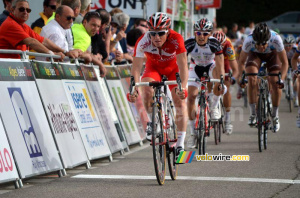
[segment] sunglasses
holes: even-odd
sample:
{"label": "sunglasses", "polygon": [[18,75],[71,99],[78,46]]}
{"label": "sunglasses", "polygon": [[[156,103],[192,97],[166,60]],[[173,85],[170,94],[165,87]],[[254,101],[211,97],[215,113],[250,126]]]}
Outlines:
{"label": "sunglasses", "polygon": [[69,16],[68,16],[65,18],[69,21],[71,20],[75,21],[75,17]]}
{"label": "sunglasses", "polygon": [[157,33],[160,37],[166,35],[164,34],[168,33],[168,30],[163,30],[165,31],[157,31],[159,32],[153,31],[149,31],[150,35],[154,37],[155,37]]}
{"label": "sunglasses", "polygon": [[204,32],[196,31],[196,35],[198,36],[203,35],[203,36],[207,36],[211,33],[209,32]]}
{"label": "sunglasses", "polygon": [[56,10],[56,5],[50,5],[47,7],[49,7],[53,10]]}
{"label": "sunglasses", "polygon": [[148,28],[148,26],[143,24],[138,25],[146,28]]}
{"label": "sunglasses", "polygon": [[288,47],[292,47],[294,45],[290,44],[286,44],[283,46]]}
{"label": "sunglasses", "polygon": [[25,12],[25,9],[27,13],[30,13],[31,11],[31,9],[29,8],[21,7],[17,9],[21,12]]}
{"label": "sunglasses", "polygon": [[269,41],[261,43],[256,42],[255,45],[258,46],[264,46],[269,43],[267,42]]}

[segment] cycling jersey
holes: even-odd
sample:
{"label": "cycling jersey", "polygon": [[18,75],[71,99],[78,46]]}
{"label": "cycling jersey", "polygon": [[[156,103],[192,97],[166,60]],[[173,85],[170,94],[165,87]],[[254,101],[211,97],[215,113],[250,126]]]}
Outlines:
{"label": "cycling jersey", "polygon": [[[207,43],[203,46],[199,46],[196,41],[195,38],[196,37],[192,37],[185,41],[185,46],[187,50],[187,53],[191,55],[191,63],[189,69],[189,77],[192,78],[200,78],[203,74],[205,71],[209,77],[213,79],[212,72],[215,67],[215,60],[214,62],[215,55],[219,55],[223,53],[222,47],[218,40],[213,37],[209,37]],[[190,86],[199,87],[199,83],[195,82],[188,82],[188,86]]]}
{"label": "cycling jersey", "polygon": [[230,40],[231,39],[226,38],[226,41],[222,44],[223,48],[224,60],[224,65],[225,73],[229,73],[230,70],[230,68],[231,70],[229,61],[232,61],[236,59],[235,55],[235,51],[233,46]]}
{"label": "cycling jersey", "polygon": [[291,50],[287,52],[286,50],[286,52],[288,60],[291,60],[293,56],[297,49],[297,46],[294,44]]}
{"label": "cycling jersey", "polygon": [[253,39],[252,34],[249,35],[245,40],[243,44],[242,50],[246,52],[246,53],[253,52],[263,54],[271,53],[272,50],[276,50],[278,52],[282,52],[280,51],[284,50],[284,46],[281,38],[277,33],[271,30],[271,37],[268,43],[268,45],[265,51],[266,52],[259,52],[255,47],[255,42]]}
{"label": "cycling jersey", "polygon": [[218,41],[218,40],[213,37],[209,37],[207,43],[203,46],[199,46],[196,41],[195,38],[196,37],[192,37],[185,41],[185,45],[188,54],[191,54],[191,64],[194,64],[198,66],[206,66],[214,62],[215,55],[218,55],[223,53],[221,44]]}
{"label": "cycling jersey", "polygon": [[[142,36],[141,36],[136,43],[133,56],[136,57],[144,58],[144,54],[146,55],[147,59],[144,72],[142,78],[149,77],[157,81],[161,81],[161,76],[165,74],[168,80],[176,80],[175,73],[180,71],[177,64],[176,55],[186,52],[183,37],[178,33],[173,30],[169,29],[168,37],[166,41],[161,48],[157,48],[152,44],[149,31]],[[170,87],[171,91],[173,87],[176,87],[176,85],[172,85],[168,87]]]}

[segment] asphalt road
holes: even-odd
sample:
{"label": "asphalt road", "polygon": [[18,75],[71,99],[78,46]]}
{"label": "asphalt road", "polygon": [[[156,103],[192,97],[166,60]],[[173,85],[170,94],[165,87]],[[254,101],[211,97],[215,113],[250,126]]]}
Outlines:
{"label": "asphalt road", "polygon": [[124,156],[117,153],[113,155],[113,162],[109,162],[108,159],[102,159],[91,162],[93,168],[87,169],[83,165],[67,171],[67,176],[58,178],[54,173],[23,180],[24,188],[15,190],[12,184],[0,185],[0,197],[10,198],[17,197],[35,197],[39,198],[54,197],[70,197],[74,198],[81,197],[163,197],[278,197],[300,197],[300,129],[296,127],[296,107],[292,113],[288,112],[287,102],[283,99],[280,108],[280,115],[281,130],[275,134],[269,131],[268,140],[268,149],[260,153],[258,149],[257,136],[257,129],[248,127],[247,123],[250,110],[241,107],[243,101],[235,99],[234,94],[232,107],[234,131],[232,135],[222,135],[222,142],[218,145],[214,145],[213,134],[209,137],[207,150],[209,154],[220,155],[250,155],[250,161],[240,162],[227,161],[217,162],[199,162],[194,158],[192,163],[180,165],[177,180],[173,181],[168,178],[163,186],[158,186],[155,176],[152,157],[152,150],[147,141],[143,146],[135,145]]}

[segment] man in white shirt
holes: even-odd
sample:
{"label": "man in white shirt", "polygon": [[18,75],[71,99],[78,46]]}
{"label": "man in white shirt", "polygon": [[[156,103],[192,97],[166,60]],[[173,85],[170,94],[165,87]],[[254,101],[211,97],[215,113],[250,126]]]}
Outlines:
{"label": "man in white shirt", "polygon": [[[80,57],[82,53],[81,50],[75,49],[77,50],[70,49],[66,38],[66,30],[70,28],[75,18],[74,15],[74,11],[69,7],[64,5],[59,7],[56,11],[55,19],[50,21],[47,25],[43,27],[40,35],[51,40],[53,42],[58,46],[65,50],[67,56],[71,58],[76,58]],[[40,58],[37,59],[41,60]]]}

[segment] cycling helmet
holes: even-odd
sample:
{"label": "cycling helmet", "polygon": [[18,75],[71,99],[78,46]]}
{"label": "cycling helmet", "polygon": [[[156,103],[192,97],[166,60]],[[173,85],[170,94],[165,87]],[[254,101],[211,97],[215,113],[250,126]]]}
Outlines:
{"label": "cycling helmet", "polygon": [[161,12],[157,12],[155,13],[149,17],[147,22],[149,27],[149,29],[156,30],[167,29],[169,28],[171,24],[171,20],[169,16],[166,14]]}
{"label": "cycling helmet", "polygon": [[215,37],[222,45],[226,40],[226,36],[224,32],[220,31],[217,31],[213,33],[212,36]]}
{"label": "cycling helmet", "polygon": [[197,21],[194,25],[194,31],[210,31],[208,32],[212,31],[213,27],[213,26],[212,22],[207,19],[208,18],[204,18],[202,19]]}
{"label": "cycling helmet", "polygon": [[295,43],[295,39],[291,36],[289,36],[284,39],[284,44],[294,44]]}
{"label": "cycling helmet", "polygon": [[267,40],[268,42],[271,36],[271,33],[266,23],[260,23],[256,25],[255,29],[254,29],[252,34],[253,38],[253,40],[257,43],[263,44],[267,42]]}

